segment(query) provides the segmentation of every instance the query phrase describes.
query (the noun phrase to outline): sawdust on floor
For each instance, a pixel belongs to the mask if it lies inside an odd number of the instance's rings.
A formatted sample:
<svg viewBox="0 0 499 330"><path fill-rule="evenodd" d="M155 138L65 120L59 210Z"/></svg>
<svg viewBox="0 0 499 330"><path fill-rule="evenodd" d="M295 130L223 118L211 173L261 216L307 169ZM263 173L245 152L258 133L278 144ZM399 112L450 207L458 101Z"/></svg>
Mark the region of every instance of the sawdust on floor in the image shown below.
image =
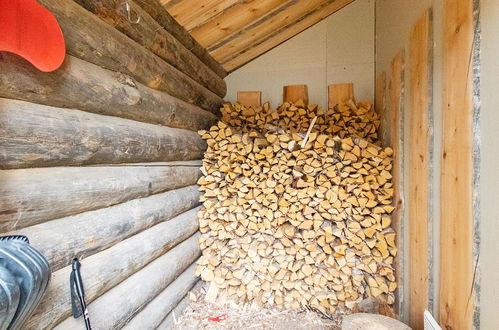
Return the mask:
<svg viewBox="0 0 499 330"><path fill-rule="evenodd" d="M344 314L340 312L334 315L322 316L314 311L306 310L281 310L269 308L259 308L248 305L241 306L231 302L226 302L222 304L211 303L204 300L204 290L202 290L190 294L194 301L191 301L189 307L180 315L176 317L174 330L195 329L265 329L287 330L312 329L324 330L329 329L336 330L341 328L341 324ZM226 318L219 321L209 320L209 318L218 318Z"/></svg>

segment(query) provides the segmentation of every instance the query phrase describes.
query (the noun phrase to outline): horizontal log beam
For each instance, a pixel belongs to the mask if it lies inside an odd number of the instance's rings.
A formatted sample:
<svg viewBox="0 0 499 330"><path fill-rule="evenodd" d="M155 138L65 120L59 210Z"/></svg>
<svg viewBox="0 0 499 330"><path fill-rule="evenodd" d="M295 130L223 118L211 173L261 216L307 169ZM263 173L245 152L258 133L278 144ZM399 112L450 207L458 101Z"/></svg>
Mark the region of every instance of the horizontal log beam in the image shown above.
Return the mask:
<svg viewBox="0 0 499 330"><path fill-rule="evenodd" d="M159 223L151 228L118 243L110 248L86 258L82 260L82 277L85 287L85 295L87 303L90 303L157 258L163 255L179 244L193 235L198 229L197 213L200 208L195 208L167 221ZM33 315L25 326L31 329L51 329L71 315L70 291L68 281L71 271L71 266L67 266L53 273L48 290L41 303Z"/></svg>
<svg viewBox="0 0 499 330"><path fill-rule="evenodd" d="M201 159L206 146L197 133L191 131L154 125L118 118L87 113L82 111L63 109L14 100L0 99L0 169L80 165L114 163L185 160Z"/></svg>
<svg viewBox="0 0 499 330"><path fill-rule="evenodd" d="M148 303L152 300L190 266L200 254L198 242L199 234L196 234L177 246L169 252L155 260L140 271L134 274L102 296L97 299L89 305L89 313L92 319L94 329L117 329L121 328ZM81 319L76 319L69 317L54 329L83 329L84 325Z"/></svg>
<svg viewBox="0 0 499 330"><path fill-rule="evenodd" d="M140 18L139 24L135 24L128 19L126 10L122 0L74 0L82 6L99 17L104 21L129 37L196 81L221 97L225 96L227 89L224 80L206 66L203 62L187 49L132 0L127 1L131 11L135 15Z"/></svg>
<svg viewBox="0 0 499 330"><path fill-rule="evenodd" d="M209 54L207 50L196 41L167 11L158 1L144 0L134 0L139 5L167 31L183 44L186 48L190 50L202 61L218 75L223 78L228 74L217 61Z"/></svg>
<svg viewBox="0 0 499 330"><path fill-rule="evenodd" d="M212 92L143 47L74 2L65 0L40 0L39 2L55 15L62 29L69 54L108 69L130 75L140 82L152 88L164 91L191 104L195 104L214 113L218 113L220 105L223 101L221 97Z"/></svg>
<svg viewBox="0 0 499 330"><path fill-rule="evenodd" d="M172 218L198 205L199 195L197 186L191 186L179 189L105 208L55 220L22 229L11 233L26 235L30 240L31 245L41 252L49 262L53 272L68 265L74 256L83 258L103 250L125 239L157 224Z"/></svg>
<svg viewBox="0 0 499 330"><path fill-rule="evenodd" d="M175 322L179 319L181 315L188 307L190 303L190 300L188 296L187 296L182 299L174 309L170 312L156 329L157 330L170 330L174 328L175 324ZM198 281L198 285L197 283L194 288L196 288L201 282L202 281Z"/></svg>
<svg viewBox="0 0 499 330"><path fill-rule="evenodd" d="M194 286L199 281L199 277L195 276L195 269L197 265L195 263L188 268L173 282L149 303L125 325L123 329L133 330L138 329L156 329L166 317L178 304Z"/></svg>
<svg viewBox="0 0 499 330"><path fill-rule="evenodd" d="M15 55L7 53L0 53L0 97L15 99L51 106L83 110L88 112L119 117L158 125L195 130L204 129L212 125L217 121L217 117L212 113L160 91L152 89L137 82L129 76L111 71L69 55L67 55L63 65L57 70L49 73L41 72L23 59Z"/></svg>
<svg viewBox="0 0 499 330"><path fill-rule="evenodd" d="M8 170L0 171L0 204L2 208L0 212L0 232L16 230L51 220L106 207L155 194L196 184L200 171L195 161L192 166L177 166L173 162L155 166L106 166L84 167L62 167Z"/></svg>

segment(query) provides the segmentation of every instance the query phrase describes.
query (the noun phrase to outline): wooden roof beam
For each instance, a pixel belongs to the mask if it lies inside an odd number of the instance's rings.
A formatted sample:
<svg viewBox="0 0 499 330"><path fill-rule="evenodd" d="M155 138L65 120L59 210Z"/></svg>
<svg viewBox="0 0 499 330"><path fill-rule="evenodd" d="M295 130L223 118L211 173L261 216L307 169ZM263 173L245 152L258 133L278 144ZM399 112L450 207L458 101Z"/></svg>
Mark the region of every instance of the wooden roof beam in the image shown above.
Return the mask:
<svg viewBox="0 0 499 330"><path fill-rule="evenodd" d="M234 52L229 56L224 56L225 60L221 62L223 66L229 73L233 71L261 55L291 38L301 32L341 9L355 0L337 0L335 1L331 1L311 12L300 19L296 20L292 23L277 30L273 33L264 38L257 43L250 44L246 47L238 52Z"/></svg>

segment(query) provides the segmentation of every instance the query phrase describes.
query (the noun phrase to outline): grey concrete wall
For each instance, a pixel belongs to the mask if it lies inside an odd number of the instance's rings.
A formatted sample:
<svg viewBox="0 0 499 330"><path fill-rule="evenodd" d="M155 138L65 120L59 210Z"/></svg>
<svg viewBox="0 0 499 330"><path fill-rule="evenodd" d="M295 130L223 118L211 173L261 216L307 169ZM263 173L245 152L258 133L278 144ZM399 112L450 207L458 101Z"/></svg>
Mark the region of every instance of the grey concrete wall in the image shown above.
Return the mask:
<svg viewBox="0 0 499 330"><path fill-rule="evenodd" d="M316 103L324 107L327 105L327 84L353 82L357 99L373 100L374 90L374 6L375 0L357 0L351 4L317 24L230 74L226 79L228 90L226 100L234 102L237 98L237 91L244 91L259 90L263 92L262 101L271 101L271 106L275 107L282 103L282 85L307 84L309 91L309 98L311 103Z"/></svg>
<svg viewBox="0 0 499 330"><path fill-rule="evenodd" d="M481 19L482 25L481 56L482 60L481 69L481 152L480 175L481 233L480 266L481 270L480 329L499 329L499 201L499 70L499 0L481 0Z"/></svg>

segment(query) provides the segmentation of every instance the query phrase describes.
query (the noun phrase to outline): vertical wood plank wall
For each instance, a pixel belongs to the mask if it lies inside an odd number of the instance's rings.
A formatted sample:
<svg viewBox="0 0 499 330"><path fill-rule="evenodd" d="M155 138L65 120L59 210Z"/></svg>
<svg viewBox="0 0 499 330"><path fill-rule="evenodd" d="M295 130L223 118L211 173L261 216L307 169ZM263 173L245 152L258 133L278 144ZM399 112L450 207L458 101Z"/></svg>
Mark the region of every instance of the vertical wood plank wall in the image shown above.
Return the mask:
<svg viewBox="0 0 499 330"><path fill-rule="evenodd" d="M392 171L394 188L394 197L393 201L395 209L392 215L393 227L397 231L396 244L402 252L403 249L401 237L403 233L401 220L403 204L402 195L402 174L403 148L401 139L403 135L402 118L402 109L404 74L404 51L402 50L394 57L391 63L389 80L387 110L389 121L390 134L391 138L388 144L392 146L394 151L393 162L394 166ZM401 256L396 257L395 267L397 282L399 286L398 290L402 290L402 269L400 260ZM399 307L401 302L396 302Z"/></svg>
<svg viewBox="0 0 499 330"><path fill-rule="evenodd" d="M382 122L379 129L379 136L383 144L386 145L387 139L385 129L385 125L387 125L386 120L386 111L385 107L386 103L385 96L386 98L386 72L382 72L377 76L375 84L375 98L374 103L375 109L378 113L380 117Z"/></svg>
<svg viewBox="0 0 499 330"><path fill-rule="evenodd" d="M472 190L473 156L472 140L473 136L472 123L473 109L472 105L473 13L473 0L444 0L443 63L442 140L441 191L440 284L439 301L440 323L443 329L467 330L472 328L473 295L472 288L473 275L472 240L473 235L472 202Z"/></svg>
<svg viewBox="0 0 499 330"><path fill-rule="evenodd" d="M431 109L430 81L432 65L431 23L431 11L427 10L412 29L410 37L410 57L409 61L410 71L409 98L409 153L408 157L409 171L409 193L408 197L409 211L408 221L409 225L409 234L407 238L409 245L409 293L409 318L410 326L414 329L423 329L423 311L428 308L429 300L430 253L429 246L429 200L430 196L429 187L430 155L430 126L429 117Z"/></svg>

